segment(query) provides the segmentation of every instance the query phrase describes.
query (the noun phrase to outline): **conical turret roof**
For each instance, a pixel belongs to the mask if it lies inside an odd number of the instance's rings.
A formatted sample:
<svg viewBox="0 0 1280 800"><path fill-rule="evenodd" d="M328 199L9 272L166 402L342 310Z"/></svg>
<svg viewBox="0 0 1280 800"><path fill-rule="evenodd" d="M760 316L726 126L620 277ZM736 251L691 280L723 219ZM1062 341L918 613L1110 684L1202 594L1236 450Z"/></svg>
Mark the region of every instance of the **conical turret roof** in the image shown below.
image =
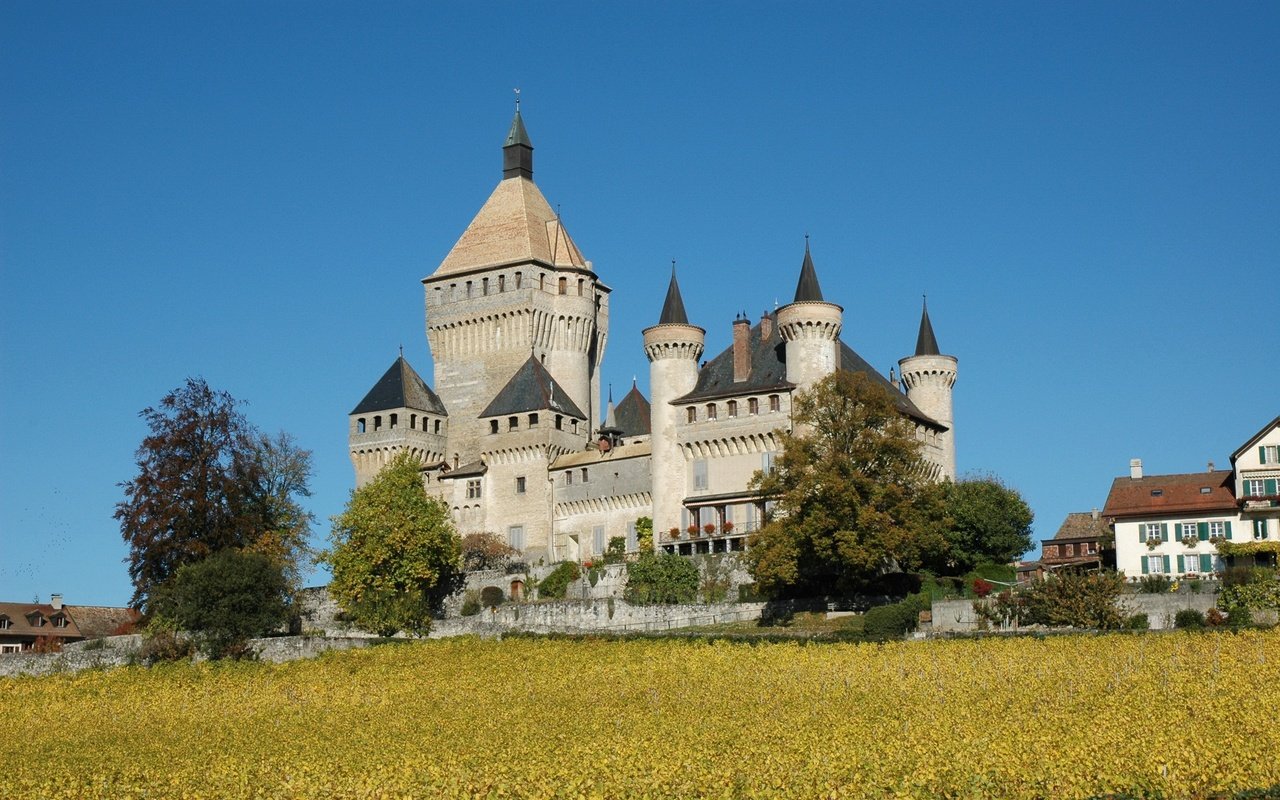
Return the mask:
<svg viewBox="0 0 1280 800"><path fill-rule="evenodd" d="M823 302L824 298L818 281L811 256L807 236L806 238L805 251L799 278L794 299L795 302L810 301Z"/></svg>
<svg viewBox="0 0 1280 800"><path fill-rule="evenodd" d="M921 321L914 355L918 356L925 355L939 355L940 352L930 319L928 314L926 301L923 308Z"/></svg>
<svg viewBox="0 0 1280 800"><path fill-rule="evenodd" d="M402 408L414 409L447 416L445 405L401 355L396 360L355 408L349 413L358 414Z"/></svg>
<svg viewBox="0 0 1280 800"><path fill-rule="evenodd" d="M689 324L689 322L682 299L675 272L675 267L673 262L671 277L668 290L658 324Z"/></svg>

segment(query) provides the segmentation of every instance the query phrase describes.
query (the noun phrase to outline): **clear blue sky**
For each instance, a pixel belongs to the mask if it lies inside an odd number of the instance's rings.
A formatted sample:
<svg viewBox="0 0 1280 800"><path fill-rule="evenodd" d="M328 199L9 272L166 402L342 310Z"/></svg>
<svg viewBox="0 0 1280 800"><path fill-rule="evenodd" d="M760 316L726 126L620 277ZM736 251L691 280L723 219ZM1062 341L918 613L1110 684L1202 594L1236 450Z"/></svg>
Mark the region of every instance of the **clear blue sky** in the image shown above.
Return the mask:
<svg viewBox="0 0 1280 800"><path fill-rule="evenodd" d="M0 599L21 601L59 591L72 603L124 604L130 595L124 546L112 514L144 430L136 413L194 374L246 401L249 419L268 431L286 429L313 453L317 544L354 483L346 448L346 414L395 358L398 345L423 376L430 376L420 280L434 270L500 177L500 147L519 85L539 184L614 294L603 378L620 394L635 376L649 393L640 330L656 321L672 258L677 258L689 316L708 330L708 353L727 347L735 311L759 314L792 294L807 231L826 297L845 306L844 340L884 372L913 347L924 291L942 349L960 358L955 410L960 471L996 473L1022 492L1036 512L1036 537L1051 537L1066 512L1103 505L1110 480L1140 456L1153 474L1227 465L1229 453L1280 410L1280 3L1253 3L263 3L2 3L0 17Z"/></svg>

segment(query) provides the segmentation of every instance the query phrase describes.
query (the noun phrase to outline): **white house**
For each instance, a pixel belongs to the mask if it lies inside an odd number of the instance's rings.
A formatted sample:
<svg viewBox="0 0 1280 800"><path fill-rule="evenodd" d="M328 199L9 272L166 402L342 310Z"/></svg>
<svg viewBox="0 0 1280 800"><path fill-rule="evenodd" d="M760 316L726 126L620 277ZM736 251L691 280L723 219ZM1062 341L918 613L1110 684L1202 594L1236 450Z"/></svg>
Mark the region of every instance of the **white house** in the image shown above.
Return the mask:
<svg viewBox="0 0 1280 800"><path fill-rule="evenodd" d="M1280 417L1275 418L1241 446L1231 457L1232 469L1168 475L1144 476L1141 459L1131 460L1130 476L1114 479L1103 513L1115 532L1117 570L1129 577L1153 574L1177 576L1202 576L1220 572L1227 564L1219 554L1218 542L1260 544L1247 555L1256 562L1274 564L1280 548L1280 493L1276 487L1280 477Z"/></svg>

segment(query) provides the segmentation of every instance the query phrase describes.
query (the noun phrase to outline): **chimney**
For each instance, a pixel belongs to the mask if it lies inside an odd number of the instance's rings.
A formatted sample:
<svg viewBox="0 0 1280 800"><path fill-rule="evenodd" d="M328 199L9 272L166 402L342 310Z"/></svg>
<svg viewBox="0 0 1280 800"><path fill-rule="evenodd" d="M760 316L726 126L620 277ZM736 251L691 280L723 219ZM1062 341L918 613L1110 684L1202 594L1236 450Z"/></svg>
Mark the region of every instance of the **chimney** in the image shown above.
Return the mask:
<svg viewBox="0 0 1280 800"><path fill-rule="evenodd" d="M766 311L762 316L760 325L762 341L766 341L771 337L773 330L773 319L770 314Z"/></svg>
<svg viewBox="0 0 1280 800"><path fill-rule="evenodd" d="M1143 476L1143 467L1142 460L1136 458L1130 460L1130 477L1134 480L1141 479Z"/></svg>
<svg viewBox="0 0 1280 800"><path fill-rule="evenodd" d="M751 369L751 363L749 342L750 334L750 324L748 319L744 315L735 317L733 324L733 379L735 383L745 381L749 377Z"/></svg>
<svg viewBox="0 0 1280 800"><path fill-rule="evenodd" d="M896 375L895 371L892 366L889 371L889 380L894 389L901 390L900 382Z"/></svg>
<svg viewBox="0 0 1280 800"><path fill-rule="evenodd" d="M1210 460L1207 465L1207 472L1211 472L1215 471L1215 466L1214 461Z"/></svg>
<svg viewBox="0 0 1280 800"><path fill-rule="evenodd" d="M1092 509L1091 514L1093 521L1097 522L1100 518L1100 511L1096 507Z"/></svg>
<svg viewBox="0 0 1280 800"><path fill-rule="evenodd" d="M62 595L60 593L56 593L50 595L50 604L54 610L61 610L63 605Z"/></svg>

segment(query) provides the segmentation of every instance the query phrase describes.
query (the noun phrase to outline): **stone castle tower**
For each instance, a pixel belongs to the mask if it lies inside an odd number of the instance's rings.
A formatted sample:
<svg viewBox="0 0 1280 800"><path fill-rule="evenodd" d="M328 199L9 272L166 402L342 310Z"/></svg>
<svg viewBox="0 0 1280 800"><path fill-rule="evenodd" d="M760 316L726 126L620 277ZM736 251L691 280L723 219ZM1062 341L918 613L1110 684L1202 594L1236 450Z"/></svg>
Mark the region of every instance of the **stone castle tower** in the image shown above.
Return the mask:
<svg viewBox="0 0 1280 800"><path fill-rule="evenodd" d="M673 266L671 279L658 324L643 330L644 350L650 362L650 383L651 393L650 422L652 457L653 530L662 531L679 525L681 508L687 485L686 461L677 436L678 416L683 410L673 405L673 401L694 389L705 341L705 329L689 324Z"/></svg>
<svg viewBox="0 0 1280 800"><path fill-rule="evenodd" d="M936 437L942 474L954 479L956 474L956 457L952 402L953 389L957 376L958 359L952 355L941 355L929 316L926 303L923 308L915 354L899 360L902 382L908 398L922 411L945 426L945 431L939 432Z"/></svg>
<svg viewBox="0 0 1280 800"><path fill-rule="evenodd" d="M841 365L840 340L843 307L824 301L806 238L805 252L794 300L777 311L777 322L781 336L786 343L786 378L802 391L808 390L813 384L836 371Z"/></svg>
<svg viewBox="0 0 1280 800"><path fill-rule="evenodd" d="M349 448L358 486L366 485L400 450L408 450L426 464L444 461L448 434L448 415L440 399L401 355L349 414Z"/></svg>
<svg viewBox="0 0 1280 800"><path fill-rule="evenodd" d="M480 416L483 410L531 355L542 364L586 416L582 441L599 425L599 368L608 335L608 291L533 181L533 148L518 109L503 147L503 178L438 268L424 280L427 334L435 365L434 383L453 422L448 446L464 461L476 454L486 433Z"/></svg>

